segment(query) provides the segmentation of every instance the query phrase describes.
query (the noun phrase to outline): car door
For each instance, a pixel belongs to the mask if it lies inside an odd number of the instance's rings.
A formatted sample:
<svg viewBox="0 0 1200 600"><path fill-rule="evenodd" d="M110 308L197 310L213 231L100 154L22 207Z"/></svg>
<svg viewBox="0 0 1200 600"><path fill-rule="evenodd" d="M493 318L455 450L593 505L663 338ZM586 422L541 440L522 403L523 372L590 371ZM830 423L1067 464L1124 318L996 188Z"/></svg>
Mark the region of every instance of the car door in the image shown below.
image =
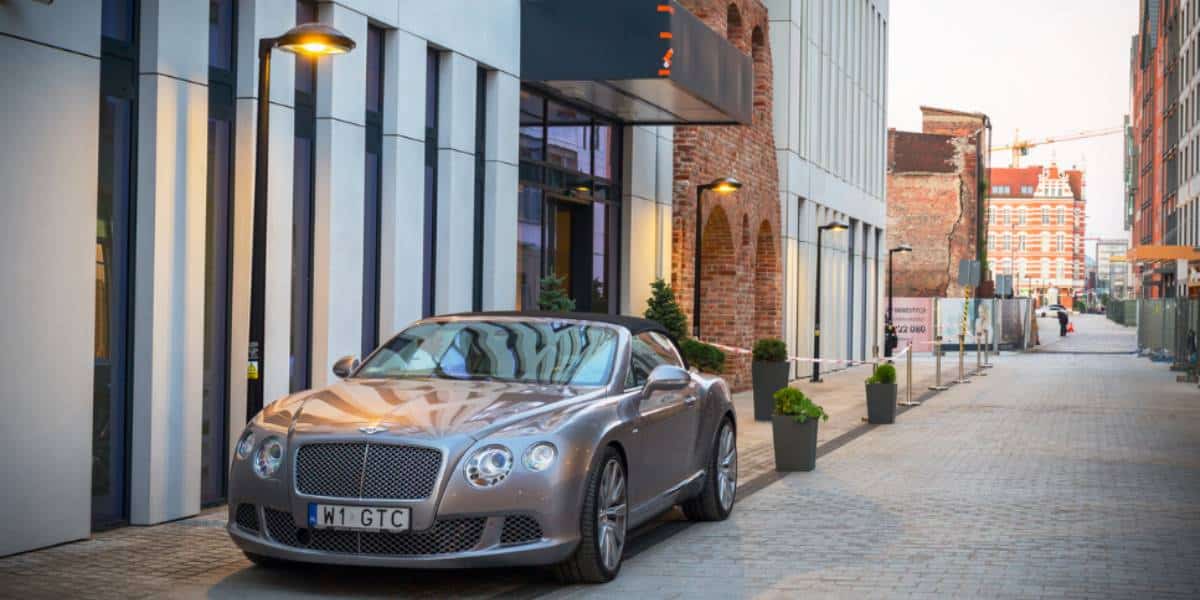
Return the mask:
<svg viewBox="0 0 1200 600"><path fill-rule="evenodd" d="M698 386L693 382L683 389L656 391L642 397L639 403L635 429L637 457L631 457L630 478L630 497L635 505L654 500L692 475L695 463L692 451L696 430L699 424ZM682 367L683 363L672 345L665 337L653 332L644 332L633 337L626 388L641 390L653 369L661 364L671 364Z"/></svg>

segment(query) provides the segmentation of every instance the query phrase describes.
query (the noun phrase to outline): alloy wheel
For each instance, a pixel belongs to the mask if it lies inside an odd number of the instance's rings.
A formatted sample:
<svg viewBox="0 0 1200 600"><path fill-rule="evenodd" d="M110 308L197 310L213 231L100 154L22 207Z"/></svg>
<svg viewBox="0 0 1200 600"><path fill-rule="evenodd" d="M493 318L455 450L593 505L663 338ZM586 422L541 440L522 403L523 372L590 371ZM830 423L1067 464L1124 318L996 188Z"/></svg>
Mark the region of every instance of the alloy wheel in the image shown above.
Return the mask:
<svg viewBox="0 0 1200 600"><path fill-rule="evenodd" d="M626 500L626 481L622 466L618 460L610 459L605 465L602 472L598 497L597 540L602 562L607 570L614 571L620 563L626 536L627 505Z"/></svg>
<svg viewBox="0 0 1200 600"><path fill-rule="evenodd" d="M717 479L719 500L723 511L729 511L734 501L737 483L737 452L735 435L731 426L727 422L722 428L718 450Z"/></svg>

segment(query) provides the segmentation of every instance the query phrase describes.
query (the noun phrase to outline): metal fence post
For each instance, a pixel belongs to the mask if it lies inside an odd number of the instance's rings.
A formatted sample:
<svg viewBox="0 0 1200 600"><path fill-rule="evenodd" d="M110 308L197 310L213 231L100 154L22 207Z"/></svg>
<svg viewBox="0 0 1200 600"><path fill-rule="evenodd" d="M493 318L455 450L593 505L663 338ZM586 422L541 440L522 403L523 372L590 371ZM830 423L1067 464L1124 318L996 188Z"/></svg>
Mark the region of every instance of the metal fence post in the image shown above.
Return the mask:
<svg viewBox="0 0 1200 600"><path fill-rule="evenodd" d="M942 339L940 328L940 304L938 298L934 298L934 315L933 324L935 364L935 384L929 387L930 390L941 391L948 389L948 387L942 385L941 380L942 358Z"/></svg>
<svg viewBox="0 0 1200 600"><path fill-rule="evenodd" d="M913 356L912 341L909 339L907 347L906 374L906 394L907 400L900 404L904 406L915 406L921 404L918 402L914 402L912 394L912 384L913 372L912 368L913 362Z"/></svg>

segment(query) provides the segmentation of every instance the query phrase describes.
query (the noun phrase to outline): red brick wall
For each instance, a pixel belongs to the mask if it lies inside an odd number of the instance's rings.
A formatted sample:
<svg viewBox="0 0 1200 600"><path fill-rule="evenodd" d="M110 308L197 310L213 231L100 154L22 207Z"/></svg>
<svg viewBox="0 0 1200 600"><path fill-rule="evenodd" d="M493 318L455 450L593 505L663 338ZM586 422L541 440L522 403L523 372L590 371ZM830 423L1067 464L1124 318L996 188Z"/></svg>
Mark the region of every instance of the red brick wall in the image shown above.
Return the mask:
<svg viewBox="0 0 1200 600"><path fill-rule="evenodd" d="M889 130L888 141L887 248L908 244L914 248L913 253L897 255L894 260L895 296L961 296L964 288L957 283L959 261L976 259L982 243L979 234L980 217L979 176L980 145L985 143L984 116L926 107L922 107L923 133Z"/></svg>
<svg viewBox="0 0 1200 600"><path fill-rule="evenodd" d="M753 124L745 126L688 126L675 128L673 197L672 284L690 318L695 246L696 186L729 175L744 183L740 191L724 196L711 192L704 193L701 289L701 339L749 349L758 337L782 337L780 216L775 148L772 127L772 83L767 10L758 0L683 0L681 4L755 60ZM728 353L726 376L734 389L750 386L749 356Z"/></svg>
<svg viewBox="0 0 1200 600"><path fill-rule="evenodd" d="M953 286L957 273L957 256L951 256L948 242L958 223L961 181L957 173L888 173L888 214L887 249L909 243L914 252L898 254L894 258L895 275L893 281L895 297L938 297L953 292L961 293L961 288Z"/></svg>

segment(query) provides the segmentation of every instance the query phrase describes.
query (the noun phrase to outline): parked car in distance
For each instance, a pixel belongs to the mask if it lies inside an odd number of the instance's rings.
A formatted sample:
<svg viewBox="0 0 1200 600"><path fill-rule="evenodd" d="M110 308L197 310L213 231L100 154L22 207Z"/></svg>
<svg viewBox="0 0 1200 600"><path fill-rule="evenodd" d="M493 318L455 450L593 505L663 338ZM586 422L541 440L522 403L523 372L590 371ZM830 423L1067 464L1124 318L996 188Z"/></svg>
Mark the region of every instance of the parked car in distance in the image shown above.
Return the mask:
<svg viewBox="0 0 1200 600"><path fill-rule="evenodd" d="M429 569L549 564L567 582L605 582L618 575L629 531L678 504L691 520L724 520L734 507L737 481L736 420L726 381L691 372L661 324L637 318L557 313L475 313L420 320L375 349L360 365L355 357L340 358L332 369L341 380L326 387L292 394L265 407L246 427L236 445L229 474L228 533L253 563L275 566L289 561Z"/></svg>
<svg viewBox="0 0 1200 600"><path fill-rule="evenodd" d="M1061 304L1051 304L1038 308L1036 313L1038 317L1057 317L1057 312L1067 312L1069 315L1069 310Z"/></svg>

